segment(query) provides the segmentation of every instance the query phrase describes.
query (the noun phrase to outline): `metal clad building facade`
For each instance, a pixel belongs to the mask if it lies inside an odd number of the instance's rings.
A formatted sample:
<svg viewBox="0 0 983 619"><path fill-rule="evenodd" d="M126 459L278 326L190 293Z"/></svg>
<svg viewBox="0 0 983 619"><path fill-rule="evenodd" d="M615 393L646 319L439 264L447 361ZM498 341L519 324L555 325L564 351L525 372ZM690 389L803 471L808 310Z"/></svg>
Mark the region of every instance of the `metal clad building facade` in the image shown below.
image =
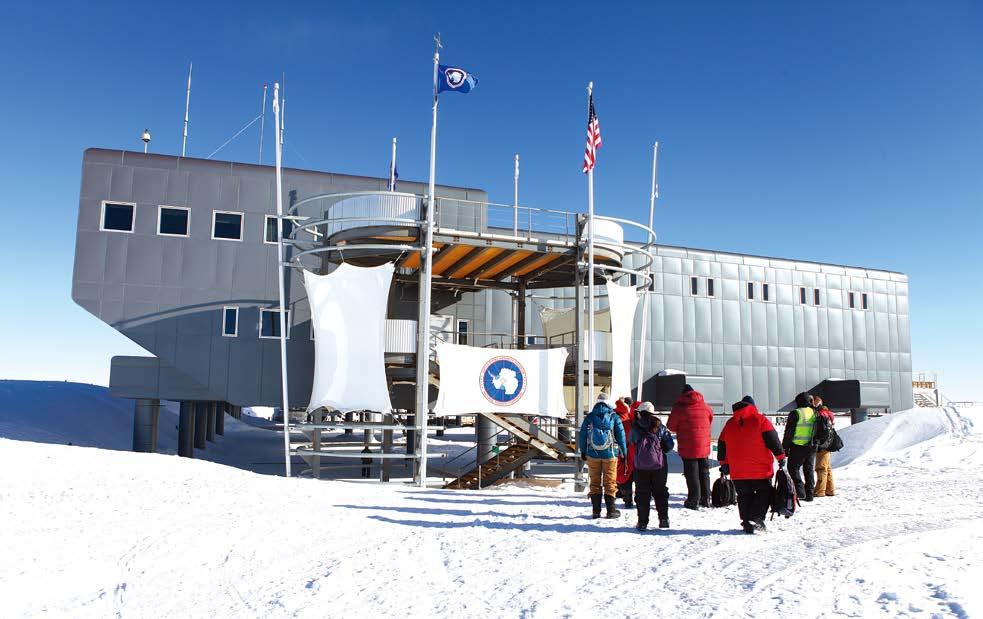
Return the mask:
<svg viewBox="0 0 983 619"><path fill-rule="evenodd" d="M111 387L116 396L223 401L241 405L276 405L279 400L279 345L276 337L261 337L261 310L277 307L276 244L264 242L268 216L274 213L274 181L271 167L89 148L84 154L72 298L81 306L155 355L156 359L114 358ZM721 388L720 401L730 403L750 392L764 411L785 409L796 394L830 378L859 379L875 404L897 410L912 407L907 277L899 273L662 246L654 263L655 283L648 315L636 314L635 338L647 319L645 374L671 368ZM494 345L500 338L482 333L512 333L512 308L508 293L487 291L435 299L434 314L453 316L453 328L466 321L470 345ZM300 276L294 269L287 285L290 304L289 361L291 404L305 406L312 381L313 359L309 312ZM284 169L285 203L317 194L385 189L387 180ZM472 205L441 213L441 226L469 230L486 226L484 213ZM390 298L389 318L415 320L415 286L396 284ZM551 291L569 300L531 300L527 313L527 334L543 333L535 306L572 307L573 288ZM132 206L132 231L103 230L106 202ZM187 235L161 234L161 207L187 210ZM214 238L216 216L240 217L241 240ZM440 187L437 195L480 202L488 200L481 190ZM390 326L390 338L405 340L406 323ZM400 182L400 190L420 194L426 190L420 183ZM236 308L235 334L227 334L227 308Z"/></svg>

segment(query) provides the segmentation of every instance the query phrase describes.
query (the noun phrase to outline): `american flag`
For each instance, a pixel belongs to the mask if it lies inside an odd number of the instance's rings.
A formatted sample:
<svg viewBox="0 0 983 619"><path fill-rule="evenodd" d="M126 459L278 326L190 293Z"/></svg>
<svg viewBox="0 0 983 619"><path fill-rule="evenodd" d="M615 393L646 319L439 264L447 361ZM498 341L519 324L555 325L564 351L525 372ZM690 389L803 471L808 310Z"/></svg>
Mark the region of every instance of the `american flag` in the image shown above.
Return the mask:
<svg viewBox="0 0 983 619"><path fill-rule="evenodd" d="M589 98L589 112L587 128L587 140L584 157L583 172L586 173L594 168L596 160L596 151L601 147L602 143L598 119L594 107L592 93Z"/></svg>

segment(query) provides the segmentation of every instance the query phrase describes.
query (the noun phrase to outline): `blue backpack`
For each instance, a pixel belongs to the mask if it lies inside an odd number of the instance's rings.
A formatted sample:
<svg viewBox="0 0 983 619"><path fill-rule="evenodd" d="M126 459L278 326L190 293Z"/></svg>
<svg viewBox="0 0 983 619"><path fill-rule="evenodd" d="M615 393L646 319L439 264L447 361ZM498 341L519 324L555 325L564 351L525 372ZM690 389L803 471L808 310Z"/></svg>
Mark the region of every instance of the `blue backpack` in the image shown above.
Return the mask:
<svg viewBox="0 0 983 619"><path fill-rule="evenodd" d="M636 442L634 465L635 469L647 471L658 470L662 469L665 465L665 456L663 450L659 433L655 432L644 432L640 441Z"/></svg>
<svg viewBox="0 0 983 619"><path fill-rule="evenodd" d="M612 427L610 424L610 416L606 416L602 418L609 423L605 426L600 424L596 425L592 422L588 424L587 441L588 449L598 453L611 449L615 443Z"/></svg>

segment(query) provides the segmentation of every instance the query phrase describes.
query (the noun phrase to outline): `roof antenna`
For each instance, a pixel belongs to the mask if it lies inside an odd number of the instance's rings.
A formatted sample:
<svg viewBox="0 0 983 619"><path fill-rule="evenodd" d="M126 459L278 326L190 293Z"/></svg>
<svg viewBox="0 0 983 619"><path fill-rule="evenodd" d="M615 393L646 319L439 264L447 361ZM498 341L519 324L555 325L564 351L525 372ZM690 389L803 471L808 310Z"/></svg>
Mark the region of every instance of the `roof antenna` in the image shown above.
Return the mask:
<svg viewBox="0 0 983 619"><path fill-rule="evenodd" d="M191 84L192 76L193 62L189 62L189 69L186 96L186 105L183 129L182 151L181 156L185 158L186 152L186 146L188 134L190 99Z"/></svg>

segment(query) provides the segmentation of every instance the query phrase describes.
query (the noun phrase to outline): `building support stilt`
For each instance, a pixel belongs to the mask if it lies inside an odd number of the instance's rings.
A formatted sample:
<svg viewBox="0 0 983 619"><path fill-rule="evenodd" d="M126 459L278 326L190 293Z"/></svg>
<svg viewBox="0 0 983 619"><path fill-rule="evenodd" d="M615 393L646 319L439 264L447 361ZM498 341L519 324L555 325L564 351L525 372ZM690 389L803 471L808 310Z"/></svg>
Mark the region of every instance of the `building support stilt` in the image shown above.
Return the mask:
<svg viewBox="0 0 983 619"><path fill-rule="evenodd" d="M159 421L160 399L136 399L134 407L133 452L157 452Z"/></svg>
<svg viewBox="0 0 983 619"><path fill-rule="evenodd" d="M206 449L206 431L208 420L208 414L209 402L194 402L195 411L194 418L194 447L198 449Z"/></svg>
<svg viewBox="0 0 983 619"><path fill-rule="evenodd" d="M194 458L194 448L195 420L196 407L194 402L182 401L180 407L178 434L178 455L182 457Z"/></svg>

